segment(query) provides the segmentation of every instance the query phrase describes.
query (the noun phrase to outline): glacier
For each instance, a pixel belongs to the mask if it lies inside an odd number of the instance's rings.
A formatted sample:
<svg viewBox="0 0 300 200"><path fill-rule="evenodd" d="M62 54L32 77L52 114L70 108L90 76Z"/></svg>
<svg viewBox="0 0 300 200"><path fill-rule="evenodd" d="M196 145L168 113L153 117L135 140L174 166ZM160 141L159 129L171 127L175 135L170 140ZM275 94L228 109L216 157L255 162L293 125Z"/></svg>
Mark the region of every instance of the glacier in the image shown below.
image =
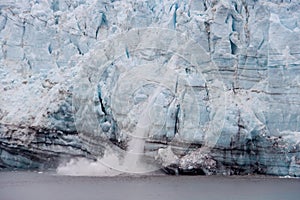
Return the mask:
<svg viewBox="0 0 300 200"><path fill-rule="evenodd" d="M145 163L155 163L155 169L161 169L172 174L216 174L233 175L258 174L300 176L300 135L299 118L300 77L298 73L300 65L300 3L292 0L205 0L201 1L185 0L127 0L123 1L105 0L79 0L73 1L51 0L8 0L0 2L0 169L52 169L75 158L82 164L81 158L97 163L100 158L116 153L122 163L129 153L138 157Z"/></svg>

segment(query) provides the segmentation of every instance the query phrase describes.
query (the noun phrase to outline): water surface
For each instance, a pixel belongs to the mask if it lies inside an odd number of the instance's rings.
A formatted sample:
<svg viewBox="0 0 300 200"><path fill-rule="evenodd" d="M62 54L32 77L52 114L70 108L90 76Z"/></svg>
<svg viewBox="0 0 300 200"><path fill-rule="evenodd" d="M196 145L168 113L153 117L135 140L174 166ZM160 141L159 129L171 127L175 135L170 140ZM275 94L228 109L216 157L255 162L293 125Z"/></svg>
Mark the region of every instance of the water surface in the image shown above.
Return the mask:
<svg viewBox="0 0 300 200"><path fill-rule="evenodd" d="M142 176L94 177L85 177L61 176L49 173L25 172L0 172L0 200L97 200L111 200L115 199L126 200L186 200L217 200L221 199L240 200L298 200L300 199L300 179L287 179L271 177L261 177L245 176L241 177L199 176L167 176L163 175L147 176Z"/></svg>

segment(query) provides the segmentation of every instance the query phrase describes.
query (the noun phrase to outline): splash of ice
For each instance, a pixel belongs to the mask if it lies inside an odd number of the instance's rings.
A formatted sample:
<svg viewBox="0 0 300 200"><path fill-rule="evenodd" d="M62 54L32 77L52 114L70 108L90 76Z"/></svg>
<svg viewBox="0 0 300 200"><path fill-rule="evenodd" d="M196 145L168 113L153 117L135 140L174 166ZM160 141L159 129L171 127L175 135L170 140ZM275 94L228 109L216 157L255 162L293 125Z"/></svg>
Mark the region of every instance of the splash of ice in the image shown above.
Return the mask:
<svg viewBox="0 0 300 200"><path fill-rule="evenodd" d="M131 140L128 143L128 149L125 153L124 158L120 158L120 156L110 150L105 151L105 155L101 158L96 161L91 161L85 158L73 159L66 164L58 167L57 173L62 175L83 176L115 176L126 173L128 174L143 173L147 173L155 170L158 168L153 164L146 163L141 159L144 155L145 138L147 137L151 125L150 120L150 110L156 99L163 89L161 87L157 87L153 94L149 97L147 102L140 108L144 110L142 110L137 124L133 133L129 134L131 136Z"/></svg>

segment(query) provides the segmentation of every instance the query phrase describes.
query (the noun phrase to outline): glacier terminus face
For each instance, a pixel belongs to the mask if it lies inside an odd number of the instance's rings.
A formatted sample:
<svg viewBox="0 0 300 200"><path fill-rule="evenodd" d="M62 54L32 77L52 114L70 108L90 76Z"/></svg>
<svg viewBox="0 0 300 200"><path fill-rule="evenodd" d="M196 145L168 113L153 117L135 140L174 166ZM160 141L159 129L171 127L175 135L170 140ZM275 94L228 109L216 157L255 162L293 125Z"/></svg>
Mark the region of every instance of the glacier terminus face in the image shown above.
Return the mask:
<svg viewBox="0 0 300 200"><path fill-rule="evenodd" d="M222 174L226 175L253 174L264 174L284 176L300 176L300 144L299 109L300 26L300 4L296 1L258 0L206 0L202 1L134 0L119 1L107 0L84 0L68 1L56 0L20 1L9 0L0 2L0 168L41 169L58 169L58 173L67 174L117 175L121 173L145 173L161 169L170 174Z"/></svg>

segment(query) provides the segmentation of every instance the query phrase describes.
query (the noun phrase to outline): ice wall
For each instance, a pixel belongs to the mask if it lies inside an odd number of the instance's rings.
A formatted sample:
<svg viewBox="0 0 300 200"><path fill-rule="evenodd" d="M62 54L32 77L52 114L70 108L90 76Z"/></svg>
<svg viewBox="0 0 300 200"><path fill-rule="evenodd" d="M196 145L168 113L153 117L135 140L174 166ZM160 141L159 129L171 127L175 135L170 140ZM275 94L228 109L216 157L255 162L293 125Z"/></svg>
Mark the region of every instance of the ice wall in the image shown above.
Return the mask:
<svg viewBox="0 0 300 200"><path fill-rule="evenodd" d="M255 173L300 176L299 92L300 36L299 32L300 2L291 0L277 1L236 0L174 1L161 0L145 1L95 1L80 0L74 1L46 0L35 1L25 0L8 0L0 2L0 167L5 168L40 168L55 167L58 163L74 156L95 159L102 156L107 147L125 152L135 130L139 128L147 128L145 139L145 159L154 158L168 171L172 173L242 174ZM139 120L146 108L150 117L147 126Z"/></svg>

